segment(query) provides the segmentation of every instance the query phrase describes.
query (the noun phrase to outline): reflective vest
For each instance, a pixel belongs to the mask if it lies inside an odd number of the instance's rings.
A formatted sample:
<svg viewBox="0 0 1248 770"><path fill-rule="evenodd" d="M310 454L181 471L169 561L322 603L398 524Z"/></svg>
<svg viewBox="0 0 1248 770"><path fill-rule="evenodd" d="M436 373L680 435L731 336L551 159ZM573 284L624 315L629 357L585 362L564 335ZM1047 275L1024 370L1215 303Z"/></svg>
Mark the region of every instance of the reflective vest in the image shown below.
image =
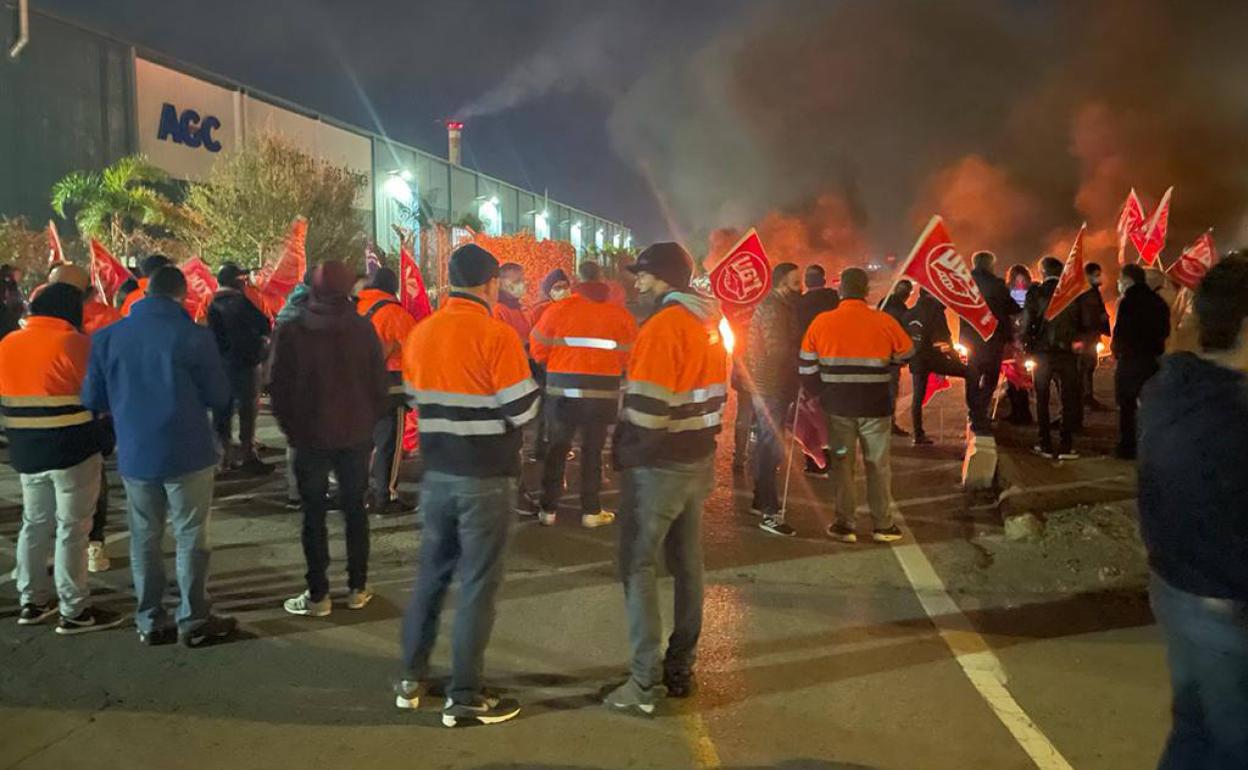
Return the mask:
<svg viewBox="0 0 1248 770"><path fill-rule="evenodd" d="M83 406L80 394L87 370L90 348L90 339L64 320L46 316L33 316L27 319L25 328L7 335L0 343L0 406L9 443L11 464L19 473L35 473L72 467L101 451L93 413Z"/></svg>
<svg viewBox="0 0 1248 770"><path fill-rule="evenodd" d="M530 353L533 359L546 367L546 392L547 396L583 399L618 400L620 393L620 380L637 334L637 325L630 313L617 305L596 301L580 295L575 295L552 305L543 315L530 335Z"/></svg>
<svg viewBox="0 0 1248 770"><path fill-rule="evenodd" d="M721 316L714 301L684 293L670 293L663 298L661 309L642 325L630 357L616 455L621 467L649 466L702 461L713 454L727 392L728 357L718 330Z"/></svg>
<svg viewBox="0 0 1248 770"><path fill-rule="evenodd" d="M419 413L420 442L425 468L459 476L482 477L519 476L520 470L521 428L536 417L539 406L537 386L531 376L529 362L515 330L492 316L488 303L474 296L453 291L437 312L414 327L403 348L403 376L408 395Z"/></svg>
<svg viewBox="0 0 1248 770"><path fill-rule="evenodd" d="M896 319L884 312L869 307L862 299L846 299L836 309L818 315L806 331L799 356L799 373L808 392L818 393L826 414L845 417L885 417L892 414L893 404L890 393L891 367L913 355L913 343Z"/></svg>
<svg viewBox="0 0 1248 770"><path fill-rule="evenodd" d="M410 332L416 325L416 320L393 295L378 289L365 289L360 293L357 303L357 312L371 322L380 339L388 371L397 372L402 371L402 347ZM400 386L397 393L403 393Z"/></svg>

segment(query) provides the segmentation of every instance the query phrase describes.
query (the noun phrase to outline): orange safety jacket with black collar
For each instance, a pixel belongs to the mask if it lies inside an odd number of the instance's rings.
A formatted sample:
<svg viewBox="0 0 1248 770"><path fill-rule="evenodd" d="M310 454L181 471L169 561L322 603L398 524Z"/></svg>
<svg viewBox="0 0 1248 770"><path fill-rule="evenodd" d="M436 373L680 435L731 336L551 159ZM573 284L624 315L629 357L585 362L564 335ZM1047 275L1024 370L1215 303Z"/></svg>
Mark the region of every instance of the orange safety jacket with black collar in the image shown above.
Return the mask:
<svg viewBox="0 0 1248 770"><path fill-rule="evenodd" d="M469 294L452 291L440 309L413 329L403 349L403 375L409 398L419 412L420 443L425 469L461 476L478 477L519 476L520 470L521 428L537 416L539 391L531 376L529 362L515 330L492 316L488 302Z"/></svg>
<svg viewBox="0 0 1248 770"><path fill-rule="evenodd" d="M408 336L417 323L416 319L399 301L394 295L379 289L366 289L360 292L357 303L357 312L371 322L380 340L388 372L402 372L402 348ZM400 385L391 389L392 394L404 392Z"/></svg>
<svg viewBox="0 0 1248 770"><path fill-rule="evenodd" d="M0 396L6 433L10 446L10 463L20 473L36 473L72 467L101 451L100 438L93 413L84 406L81 397L82 384L87 372L90 349L90 339L64 320L46 316L33 316L27 319L25 328L7 335L0 343Z"/></svg>
<svg viewBox="0 0 1248 770"><path fill-rule="evenodd" d="M530 336L530 354L536 362L546 367L546 396L607 402L614 405L619 401L621 377L637 335L637 325L631 314L624 308L608 303L605 284L600 292L595 292L593 286L581 285L575 295L551 305L538 322Z"/></svg>
<svg viewBox="0 0 1248 770"><path fill-rule="evenodd" d="M728 358L718 327L721 316L716 301L687 292L669 292L660 301L660 309L642 325L629 360L623 410L614 441L616 465L621 468L696 463L714 454L727 392Z"/></svg>
<svg viewBox="0 0 1248 770"><path fill-rule="evenodd" d="M882 311L871 308L862 299L845 299L836 309L818 315L807 330L800 349L798 366L803 385L808 392L818 394L826 414L845 417L886 417L892 414L893 404L890 392L891 366L908 359L913 353L913 343L896 319Z"/></svg>

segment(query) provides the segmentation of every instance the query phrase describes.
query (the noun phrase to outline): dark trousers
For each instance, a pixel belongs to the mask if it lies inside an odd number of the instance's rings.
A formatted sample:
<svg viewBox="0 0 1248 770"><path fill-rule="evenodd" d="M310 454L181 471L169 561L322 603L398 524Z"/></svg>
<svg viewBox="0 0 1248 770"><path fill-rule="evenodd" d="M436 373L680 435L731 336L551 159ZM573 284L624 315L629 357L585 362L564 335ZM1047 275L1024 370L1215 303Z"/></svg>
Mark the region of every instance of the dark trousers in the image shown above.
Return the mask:
<svg viewBox="0 0 1248 770"><path fill-rule="evenodd" d="M233 414L237 413L239 420L239 444L244 459L255 455L254 443L258 408L259 386L259 367L238 367L226 364L226 372L231 391L230 407L215 415L217 434L228 461L231 442Z"/></svg>
<svg viewBox="0 0 1248 770"><path fill-rule="evenodd" d="M1003 349L997 345L988 345L972 350L968 360L965 391L970 426L973 433L977 435L992 435L991 419L992 401L999 381L1003 355Z"/></svg>
<svg viewBox="0 0 1248 770"><path fill-rule="evenodd" d="M1180 770L1248 768L1248 605L1242 602L1205 598L1179 590L1154 574L1150 583L1151 604L1166 641L1172 688L1172 727L1158 770Z"/></svg>
<svg viewBox="0 0 1248 770"><path fill-rule="evenodd" d="M443 603L456 572L460 580L451 648L452 674L447 694L454 702L470 703L480 695L485 652L494 624L496 596L503 579L503 562L517 489L515 478L471 478L430 471L422 479L422 507L424 518L417 581L404 617L401 633L403 678L418 681L428 677L430 656L435 646Z"/></svg>
<svg viewBox="0 0 1248 770"><path fill-rule="evenodd" d="M944 355L924 355L911 361L910 367L912 379L913 395L911 414L915 438L924 436L923 419L923 402L926 396L928 378L931 373L950 377L967 377L967 367L962 362Z"/></svg>
<svg viewBox="0 0 1248 770"><path fill-rule="evenodd" d="M896 403L899 395L901 372L902 366L891 366L890 371L889 392L890 396L891 412L893 424L896 424Z"/></svg>
<svg viewBox="0 0 1248 770"><path fill-rule="evenodd" d="M1084 352L1079 354L1079 365L1080 385L1084 405L1095 404L1094 377L1099 361L1096 351L1096 340L1089 343L1092 352Z"/></svg>
<svg viewBox="0 0 1248 770"><path fill-rule="evenodd" d="M1033 373L1037 404L1037 419L1039 427L1039 445L1046 451L1052 451L1050 399L1053 386L1056 382L1060 394L1062 410L1059 451L1065 451L1073 448L1073 435L1082 429L1083 406L1083 394L1080 377L1078 356L1069 352L1054 352L1035 355L1036 366Z"/></svg>
<svg viewBox="0 0 1248 770"><path fill-rule="evenodd" d="M778 493L777 470L783 460L784 450L784 430L790 401L756 395L753 400L758 429L754 470L754 490L752 507L769 517L779 517L781 513L781 504Z"/></svg>
<svg viewBox="0 0 1248 770"><path fill-rule="evenodd" d="M1118 362L1115 374L1115 396L1120 418L1118 452L1125 457L1134 457L1137 449L1137 418L1140 394L1144 385L1158 370L1158 362L1152 358L1122 358Z"/></svg>
<svg viewBox="0 0 1248 770"><path fill-rule="evenodd" d="M602 415L592 414L597 406L604 406L607 412L615 412L614 401L600 405L592 403L579 404L570 402L596 400L592 399L560 399L547 398L544 408L545 412L547 444L544 457L540 506L543 511L556 511L563 490L567 458L577 433L581 434L580 480L580 500L582 513L588 515L598 514L602 509L601 494L603 470L602 457L611 422Z"/></svg>
<svg viewBox="0 0 1248 770"><path fill-rule="evenodd" d="M748 458L748 450L749 440L754 418L754 408L752 395L747 389L736 389L737 407L734 429L734 451L733 462L734 466L743 467Z"/></svg>
<svg viewBox="0 0 1248 770"><path fill-rule="evenodd" d="M338 503L345 515L348 585L349 589L362 589L366 587L370 546L368 521L364 506L364 498L367 485L370 446L329 450L296 447L294 451L294 468L303 508L302 544L307 564L306 578L308 591L313 601L322 601L329 591L327 573L330 562L326 517L328 506L329 475L332 469L338 481Z"/></svg>
<svg viewBox="0 0 1248 770"><path fill-rule="evenodd" d="M389 407L374 427L370 489L374 503L383 504L397 497L397 489L400 466L402 459L402 438L407 410L401 398L392 398Z"/></svg>
<svg viewBox="0 0 1248 770"><path fill-rule="evenodd" d="M1010 405L1010 414L1009 421L1016 425L1030 425L1032 421L1030 402L1030 391L1024 388L1019 388L1007 383L1006 395Z"/></svg>
<svg viewBox="0 0 1248 770"><path fill-rule="evenodd" d="M89 542L104 542L105 536L105 530L108 514L108 484L106 466L101 462L101 477L100 488L92 520L92 526L88 538Z"/></svg>

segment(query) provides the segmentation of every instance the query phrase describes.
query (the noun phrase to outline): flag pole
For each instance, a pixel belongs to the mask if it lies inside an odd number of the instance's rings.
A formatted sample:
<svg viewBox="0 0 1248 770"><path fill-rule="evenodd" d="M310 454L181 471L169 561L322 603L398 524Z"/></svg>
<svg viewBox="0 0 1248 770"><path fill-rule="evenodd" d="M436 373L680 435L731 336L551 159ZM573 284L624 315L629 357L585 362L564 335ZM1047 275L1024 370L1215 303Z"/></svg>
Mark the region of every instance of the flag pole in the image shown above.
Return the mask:
<svg viewBox="0 0 1248 770"><path fill-rule="evenodd" d="M792 426L789 433L789 437L785 477L784 487L780 509L782 516L786 515L791 475L794 453L794 448L797 442L796 435L796 428L799 412L799 405L801 401L801 392L799 388L798 398L794 402Z"/></svg>
<svg viewBox="0 0 1248 770"><path fill-rule="evenodd" d="M888 290L881 300L877 309L882 309L883 305L892 294L896 287L905 277L906 271L917 256L918 245L923 242L930 231L942 219L938 214L933 216L919 236L906 259L895 272L892 282Z"/></svg>

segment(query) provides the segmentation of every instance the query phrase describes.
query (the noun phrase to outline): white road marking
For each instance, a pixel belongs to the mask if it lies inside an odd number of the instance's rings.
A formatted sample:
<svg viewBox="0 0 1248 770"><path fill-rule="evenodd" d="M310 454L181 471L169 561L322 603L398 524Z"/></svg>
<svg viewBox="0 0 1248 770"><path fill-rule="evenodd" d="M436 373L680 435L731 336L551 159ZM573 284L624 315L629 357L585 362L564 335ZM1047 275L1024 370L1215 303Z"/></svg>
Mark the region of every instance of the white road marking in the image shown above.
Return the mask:
<svg viewBox="0 0 1248 770"><path fill-rule="evenodd" d="M1073 770L1072 766L1028 715L1009 691L1006 673L999 659L961 611L917 542L899 512L895 517L896 523L903 531L908 542L891 549L911 585L925 612L952 653L970 682L1039 770Z"/></svg>

